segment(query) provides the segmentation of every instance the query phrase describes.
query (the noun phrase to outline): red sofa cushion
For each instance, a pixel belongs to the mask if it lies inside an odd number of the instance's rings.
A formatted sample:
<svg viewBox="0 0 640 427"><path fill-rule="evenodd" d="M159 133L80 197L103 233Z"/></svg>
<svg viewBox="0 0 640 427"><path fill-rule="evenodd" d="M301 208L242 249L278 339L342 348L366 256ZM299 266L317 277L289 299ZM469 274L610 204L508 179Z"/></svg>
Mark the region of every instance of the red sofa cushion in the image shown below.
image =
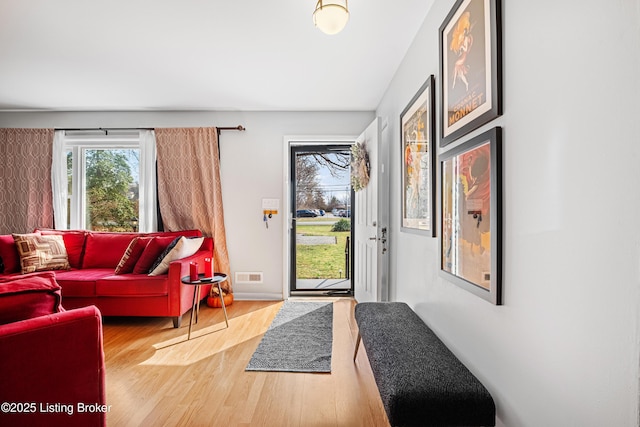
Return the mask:
<svg viewBox="0 0 640 427"><path fill-rule="evenodd" d="M0 324L6 324L62 311L60 304L61 300L61 288L56 281L54 272L43 272L23 275L16 278L12 278L0 279Z"/></svg>
<svg viewBox="0 0 640 427"><path fill-rule="evenodd" d="M164 251L175 239L179 239L179 237L168 236L170 237L154 237L147 245L135 266L133 270L133 274L148 274L150 269L158 258Z"/></svg>
<svg viewBox="0 0 640 427"><path fill-rule="evenodd" d="M132 239L140 235L137 233L131 233L89 232L86 238L85 248L82 263L82 269L95 268L110 268L115 269Z"/></svg>
<svg viewBox="0 0 640 427"><path fill-rule="evenodd" d="M82 256L87 232L80 230L61 230L41 229L35 231L39 231L43 235L62 235L71 268L80 268L82 264Z"/></svg>
<svg viewBox="0 0 640 427"><path fill-rule="evenodd" d="M100 269L75 270L55 272L57 281L63 289L62 290L63 297L92 297L96 295L96 281L113 274L113 269L109 268L104 268Z"/></svg>
<svg viewBox="0 0 640 427"><path fill-rule="evenodd" d="M110 296L114 297L129 296L165 296L169 294L168 285L168 276L151 276L143 275L128 274L124 275L113 275L100 279L96 283L96 296Z"/></svg>
<svg viewBox="0 0 640 427"><path fill-rule="evenodd" d="M0 235L0 257L4 265L4 269L3 274L9 274L19 272L21 271L21 267L19 254L12 234L7 235Z"/></svg>

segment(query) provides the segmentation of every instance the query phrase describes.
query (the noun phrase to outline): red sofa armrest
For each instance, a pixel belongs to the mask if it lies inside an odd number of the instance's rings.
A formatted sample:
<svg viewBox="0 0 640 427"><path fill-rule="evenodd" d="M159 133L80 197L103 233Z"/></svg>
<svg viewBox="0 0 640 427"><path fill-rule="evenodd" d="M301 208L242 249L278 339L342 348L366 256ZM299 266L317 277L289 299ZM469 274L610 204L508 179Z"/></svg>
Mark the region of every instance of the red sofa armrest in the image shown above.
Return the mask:
<svg viewBox="0 0 640 427"><path fill-rule="evenodd" d="M105 383L105 371L101 314L95 305L29 319L0 326L0 403L7 402L9 411L0 411L0 425L95 426L104 426L109 408L106 404Z"/></svg>

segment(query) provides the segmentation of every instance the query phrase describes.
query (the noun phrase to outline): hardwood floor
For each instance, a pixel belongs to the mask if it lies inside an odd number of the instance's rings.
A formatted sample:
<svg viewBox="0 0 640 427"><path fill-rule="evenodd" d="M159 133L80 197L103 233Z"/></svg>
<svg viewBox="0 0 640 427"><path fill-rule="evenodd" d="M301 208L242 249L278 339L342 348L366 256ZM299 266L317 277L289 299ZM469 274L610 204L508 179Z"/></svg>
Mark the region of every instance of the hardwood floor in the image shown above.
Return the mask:
<svg viewBox="0 0 640 427"><path fill-rule="evenodd" d="M282 304L276 301L237 301L228 307L229 328L225 329L224 318L221 310L201 305L199 322L192 331L191 340L186 341L190 311L184 316L182 328L174 329L171 320L155 318L104 318L104 346L106 361L107 403L112 407L106 418L109 426L359 426L389 426L363 347L358 353L357 364L352 361L357 328L353 316L353 299L332 299L334 303L332 374L318 374L263 372L248 372L244 370L263 335Z"/></svg>

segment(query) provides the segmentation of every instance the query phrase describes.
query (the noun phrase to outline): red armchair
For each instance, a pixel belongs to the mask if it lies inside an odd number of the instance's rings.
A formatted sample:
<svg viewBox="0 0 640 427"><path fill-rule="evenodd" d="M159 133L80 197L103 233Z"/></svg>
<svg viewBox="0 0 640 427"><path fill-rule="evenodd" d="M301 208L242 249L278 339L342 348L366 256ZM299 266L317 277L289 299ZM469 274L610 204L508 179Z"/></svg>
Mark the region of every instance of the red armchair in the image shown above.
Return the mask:
<svg viewBox="0 0 640 427"><path fill-rule="evenodd" d="M0 282L0 324L0 348L0 425L23 426L43 425L52 426L106 426L106 415L110 408L106 403L105 386L105 371L103 347L101 314L95 306L65 311L60 306L60 288L51 272L24 276L16 280Z"/></svg>

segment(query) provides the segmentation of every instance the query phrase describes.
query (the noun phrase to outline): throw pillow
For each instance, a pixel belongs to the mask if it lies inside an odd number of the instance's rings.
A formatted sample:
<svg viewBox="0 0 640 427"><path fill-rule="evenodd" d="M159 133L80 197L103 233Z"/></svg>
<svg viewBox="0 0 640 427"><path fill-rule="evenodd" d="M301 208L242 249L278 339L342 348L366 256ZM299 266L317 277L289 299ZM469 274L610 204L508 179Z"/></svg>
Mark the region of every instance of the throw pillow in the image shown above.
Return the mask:
<svg viewBox="0 0 640 427"><path fill-rule="evenodd" d="M134 267L133 274L147 274L154 263L160 255L174 240L176 241L180 239L179 237L154 237L149 242Z"/></svg>
<svg viewBox="0 0 640 427"><path fill-rule="evenodd" d="M23 274L39 271L70 269L68 258L62 235L50 235L44 236L37 233L31 234L13 234L20 258L22 273Z"/></svg>
<svg viewBox="0 0 640 427"><path fill-rule="evenodd" d="M137 262L141 256L152 237L135 237L130 243L117 266L114 272L115 275L122 274L132 273Z"/></svg>
<svg viewBox="0 0 640 427"><path fill-rule="evenodd" d="M177 238L161 253L151 266L148 271L149 275L158 275L156 274L150 274L157 269L161 269L165 267L168 269L168 265L170 261L174 259L175 255L179 252L186 238L183 236ZM167 259L166 264L162 264L166 258Z"/></svg>
<svg viewBox="0 0 640 427"><path fill-rule="evenodd" d="M45 272L43 273L35 273L13 278L0 279L0 324L5 324L19 321L64 311L60 304L61 300L61 288L57 283L53 272Z"/></svg>
<svg viewBox="0 0 640 427"><path fill-rule="evenodd" d="M0 235L0 259L1 257L4 265L4 270L3 272L7 274L19 272L21 270L20 261L20 257L17 250L14 238L11 234L5 235Z"/></svg>
<svg viewBox="0 0 640 427"><path fill-rule="evenodd" d="M82 257L82 269L95 268L109 268L114 269L120 260L123 254L133 238L141 236L137 233L127 232L98 232L92 231L87 234L84 250Z"/></svg>
<svg viewBox="0 0 640 427"><path fill-rule="evenodd" d="M169 264L173 261L188 257L194 255L199 249L204 241L204 237L189 238L182 236L173 248L169 247L160 255L150 270L149 276L155 276L165 274L168 272Z"/></svg>
<svg viewBox="0 0 640 427"><path fill-rule="evenodd" d="M82 255L85 243L85 240L88 233L82 230L63 230L41 229L35 230L43 235L61 235L63 239L69 262L71 268L81 268L82 264Z"/></svg>

